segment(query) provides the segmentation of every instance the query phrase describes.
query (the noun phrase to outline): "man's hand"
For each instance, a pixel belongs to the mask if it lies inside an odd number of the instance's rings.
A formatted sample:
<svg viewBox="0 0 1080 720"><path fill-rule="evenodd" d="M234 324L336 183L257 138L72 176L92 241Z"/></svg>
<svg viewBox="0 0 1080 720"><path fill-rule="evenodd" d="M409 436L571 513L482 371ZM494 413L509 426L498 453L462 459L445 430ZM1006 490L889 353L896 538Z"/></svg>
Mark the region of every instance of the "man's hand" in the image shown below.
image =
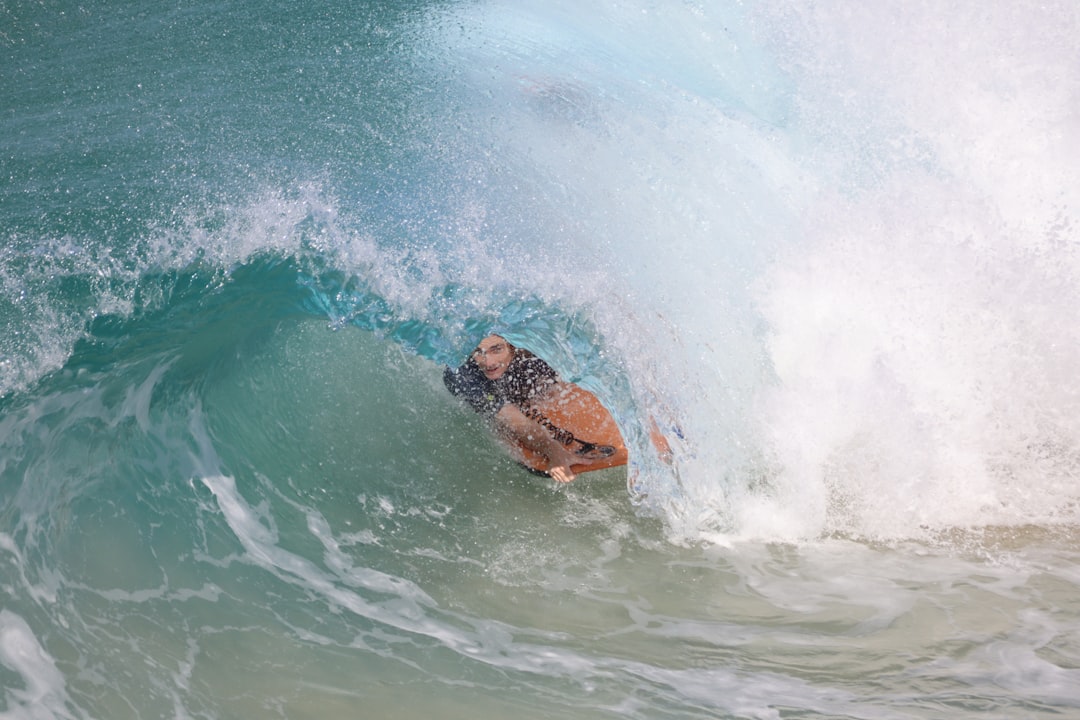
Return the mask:
<svg viewBox="0 0 1080 720"><path fill-rule="evenodd" d="M549 468L548 473L552 479L559 483L565 484L571 482L576 479L576 476L568 465L551 465Z"/></svg>

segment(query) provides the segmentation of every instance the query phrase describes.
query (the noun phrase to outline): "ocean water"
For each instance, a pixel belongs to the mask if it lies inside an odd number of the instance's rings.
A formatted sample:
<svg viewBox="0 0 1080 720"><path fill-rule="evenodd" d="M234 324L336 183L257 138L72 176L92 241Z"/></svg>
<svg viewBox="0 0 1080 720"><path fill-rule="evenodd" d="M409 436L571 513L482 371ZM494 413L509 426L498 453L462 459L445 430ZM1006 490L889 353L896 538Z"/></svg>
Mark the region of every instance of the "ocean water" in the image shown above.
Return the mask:
<svg viewBox="0 0 1080 720"><path fill-rule="evenodd" d="M860 718L1080 718L1080 61L1080 11L1074 2L694 2L528 0L126 3L2 3L0 11L0 718ZM526 474L503 455L477 419L444 391L440 374L493 328L548 359L564 376L594 390L615 415L632 451L632 468L586 474L566 488ZM671 437L676 460L662 463L647 439L652 420Z"/></svg>

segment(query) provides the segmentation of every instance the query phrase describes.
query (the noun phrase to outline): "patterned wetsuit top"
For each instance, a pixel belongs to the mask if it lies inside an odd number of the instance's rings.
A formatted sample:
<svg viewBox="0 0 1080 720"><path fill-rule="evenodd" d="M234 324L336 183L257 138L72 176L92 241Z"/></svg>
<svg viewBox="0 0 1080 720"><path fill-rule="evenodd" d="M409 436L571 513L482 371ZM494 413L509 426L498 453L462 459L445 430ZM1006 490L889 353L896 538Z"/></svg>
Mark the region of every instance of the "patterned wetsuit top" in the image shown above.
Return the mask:
<svg viewBox="0 0 1080 720"><path fill-rule="evenodd" d="M532 399L548 390L557 380L557 374L546 362L525 350L515 348L514 357L501 377L493 381L488 379L472 357L458 369L446 368L443 379L446 386L452 394L464 400L477 412L487 417L493 417L505 404L513 404L524 410Z"/></svg>

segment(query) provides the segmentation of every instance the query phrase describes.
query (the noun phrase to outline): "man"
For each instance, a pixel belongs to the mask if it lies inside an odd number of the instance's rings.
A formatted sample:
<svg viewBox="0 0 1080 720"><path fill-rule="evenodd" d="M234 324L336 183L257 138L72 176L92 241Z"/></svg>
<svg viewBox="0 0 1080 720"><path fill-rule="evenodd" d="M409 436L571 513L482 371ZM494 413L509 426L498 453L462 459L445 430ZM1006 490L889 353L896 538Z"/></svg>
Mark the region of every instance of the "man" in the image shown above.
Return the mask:
<svg viewBox="0 0 1080 720"><path fill-rule="evenodd" d="M451 393L463 399L477 412L491 420L497 433L545 457L551 466L546 473L557 482L567 483L576 479L570 465L588 465L605 456L606 446L584 445L578 453L565 446L539 422L526 414L531 401L558 390L564 383L547 363L530 352L512 345L500 336L492 334L483 339L459 369L446 368L444 382Z"/></svg>

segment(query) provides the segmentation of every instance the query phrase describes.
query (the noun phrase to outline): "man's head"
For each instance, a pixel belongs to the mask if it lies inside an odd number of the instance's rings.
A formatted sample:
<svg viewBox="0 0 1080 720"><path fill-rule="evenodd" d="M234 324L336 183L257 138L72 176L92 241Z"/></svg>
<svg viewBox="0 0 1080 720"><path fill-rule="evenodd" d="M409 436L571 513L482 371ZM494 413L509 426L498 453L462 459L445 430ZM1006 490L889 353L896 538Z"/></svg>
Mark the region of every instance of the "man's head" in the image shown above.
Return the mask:
<svg viewBox="0 0 1080 720"><path fill-rule="evenodd" d="M472 358L488 380L496 380L502 377L514 356L514 347L500 336L492 334L486 337L479 343L471 355Z"/></svg>

